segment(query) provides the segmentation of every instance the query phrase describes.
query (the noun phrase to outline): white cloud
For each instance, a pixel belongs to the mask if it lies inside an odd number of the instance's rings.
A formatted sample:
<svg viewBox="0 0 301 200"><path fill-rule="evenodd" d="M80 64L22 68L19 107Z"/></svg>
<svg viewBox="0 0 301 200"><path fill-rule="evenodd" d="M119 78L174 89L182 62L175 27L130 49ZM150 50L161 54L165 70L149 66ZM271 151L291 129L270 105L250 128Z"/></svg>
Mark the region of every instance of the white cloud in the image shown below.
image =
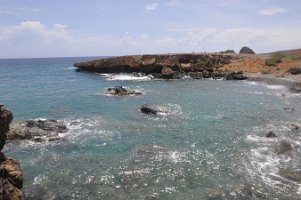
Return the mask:
<svg viewBox="0 0 301 200"><path fill-rule="evenodd" d="M266 16L270 16L282 13L289 11L288 10L284 8L270 7L272 8L268 8L259 10L259 14L262 15Z"/></svg>
<svg viewBox="0 0 301 200"><path fill-rule="evenodd" d="M0 28L0 52L1 58L16 57L44 57L55 56L59 57L66 56L121 55L151 53L163 53L186 52L219 51L229 49L233 49L237 51L243 46L249 46L257 52L266 52L278 50L292 49L301 47L301 42L299 38L301 34L301 27L256 28L242 27L220 30L213 27L195 28L168 29L166 33L160 36L156 36L144 33L137 33L133 34L129 32L119 35L75 35L66 25L60 24L55 24L48 26L38 21L26 21L17 25Z"/></svg>
<svg viewBox="0 0 301 200"><path fill-rule="evenodd" d="M148 11L151 11L156 10L159 4L155 2L156 3L148 4L150 5L145 5L145 9Z"/></svg>

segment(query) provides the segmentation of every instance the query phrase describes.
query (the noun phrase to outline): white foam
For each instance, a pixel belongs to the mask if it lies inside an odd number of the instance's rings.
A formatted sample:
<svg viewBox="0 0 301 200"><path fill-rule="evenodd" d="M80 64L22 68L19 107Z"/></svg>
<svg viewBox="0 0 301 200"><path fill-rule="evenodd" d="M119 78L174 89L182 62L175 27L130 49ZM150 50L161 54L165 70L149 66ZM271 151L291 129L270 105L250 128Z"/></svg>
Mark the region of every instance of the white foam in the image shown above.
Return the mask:
<svg viewBox="0 0 301 200"><path fill-rule="evenodd" d="M268 88L274 90L280 90L285 89L285 86L279 85L264 85Z"/></svg>
<svg viewBox="0 0 301 200"><path fill-rule="evenodd" d="M127 80L142 81L151 80L151 77L149 76L134 76L130 74L118 74L110 75L104 74L104 77L105 75L108 79L109 80L119 80L123 81Z"/></svg>

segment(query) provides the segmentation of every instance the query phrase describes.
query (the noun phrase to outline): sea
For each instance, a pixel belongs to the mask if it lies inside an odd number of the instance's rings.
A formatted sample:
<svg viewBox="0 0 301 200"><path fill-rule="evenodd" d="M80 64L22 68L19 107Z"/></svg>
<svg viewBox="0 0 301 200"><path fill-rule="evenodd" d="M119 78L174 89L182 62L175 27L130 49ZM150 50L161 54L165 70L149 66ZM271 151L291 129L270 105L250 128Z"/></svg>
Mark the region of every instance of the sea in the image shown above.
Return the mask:
<svg viewBox="0 0 301 200"><path fill-rule="evenodd" d="M33 199L50 200L76 199L83 200L109 199L136 200L164 199L169 200L267 199L288 200L301 199L301 183L283 176L283 170L290 169L301 170L301 130L294 127L301 125L301 95L294 93L284 86L248 81L229 81L205 79L196 80L186 77L180 80L155 80L148 76L136 77L129 74L106 74L77 72L73 66L75 62L96 59L91 57L71 58L2 59L0 59L0 102L13 112L14 118L13 122L30 119L55 119L64 121L70 131L60 135L60 140L50 142L16 141L8 143L4 149L6 154L19 160L24 174L24 192ZM120 86L143 93L139 96L110 96L105 94L106 88ZM295 151L290 155L281 155L276 152L276 147L281 140L289 142ZM162 111L158 116L149 116L141 113L140 108L145 103ZM265 137L269 131L275 132L278 138Z"/></svg>

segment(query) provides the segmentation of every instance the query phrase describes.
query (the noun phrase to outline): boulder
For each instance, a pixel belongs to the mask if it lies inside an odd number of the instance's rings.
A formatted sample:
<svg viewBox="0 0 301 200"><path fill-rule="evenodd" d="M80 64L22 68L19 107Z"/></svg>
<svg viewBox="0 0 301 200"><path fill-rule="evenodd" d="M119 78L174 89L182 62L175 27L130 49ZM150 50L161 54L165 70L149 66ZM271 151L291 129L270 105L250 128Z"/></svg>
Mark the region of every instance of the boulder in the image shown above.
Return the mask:
<svg viewBox="0 0 301 200"><path fill-rule="evenodd" d="M28 120L15 123L11 125L11 129L8 133L8 140L25 140L42 141L46 141L46 139L57 137L59 133L64 133L68 131L67 127L66 126L63 122L52 119L47 119L49 120Z"/></svg>
<svg viewBox="0 0 301 200"><path fill-rule="evenodd" d="M108 88L106 92L106 94L119 96L123 96L136 95L134 96L140 95L143 93L132 90L128 90L125 88L121 86L116 86L112 88Z"/></svg>
<svg viewBox="0 0 301 200"><path fill-rule="evenodd" d="M209 71L205 70L202 72L203 79L204 78L210 78L211 77L211 73Z"/></svg>
<svg viewBox="0 0 301 200"><path fill-rule="evenodd" d="M255 54L255 52L250 48L245 46L241 48L239 54Z"/></svg>
<svg viewBox="0 0 301 200"><path fill-rule="evenodd" d="M288 72L292 74L292 75L296 75L301 74L301 67L293 67L289 69Z"/></svg>
<svg viewBox="0 0 301 200"><path fill-rule="evenodd" d="M226 75L225 74L225 79L228 80L245 80L248 78L242 74L244 73L242 72L232 72L230 73Z"/></svg>
<svg viewBox="0 0 301 200"><path fill-rule="evenodd" d="M267 135L265 136L269 138L274 138L278 136L272 131L269 131Z"/></svg>
<svg viewBox="0 0 301 200"><path fill-rule="evenodd" d="M169 67L163 67L161 71L161 73L163 77L164 78L168 79L172 79L173 77L174 71Z"/></svg>
<svg viewBox="0 0 301 200"><path fill-rule="evenodd" d="M157 115L157 114L159 111L157 109L153 108L146 104L145 104L143 105L142 105L140 109L142 113L149 115Z"/></svg>
<svg viewBox="0 0 301 200"><path fill-rule="evenodd" d="M224 79L226 75L227 74L217 72L213 72L211 76L212 76L213 79Z"/></svg>
<svg viewBox="0 0 301 200"><path fill-rule="evenodd" d="M289 153L293 151L293 149L291 145L292 144L290 144L286 141L282 141L278 143L277 142L276 148L276 152L280 154L285 154Z"/></svg>
<svg viewBox="0 0 301 200"><path fill-rule="evenodd" d="M11 112L3 107L3 105L1 105L0 110L0 150L1 152L5 144L7 137L7 133L9 130L9 126L13 118L13 116Z"/></svg>
<svg viewBox="0 0 301 200"><path fill-rule="evenodd" d="M176 71L173 73L173 77L171 78L176 79L182 79L185 75L182 73L178 71Z"/></svg>

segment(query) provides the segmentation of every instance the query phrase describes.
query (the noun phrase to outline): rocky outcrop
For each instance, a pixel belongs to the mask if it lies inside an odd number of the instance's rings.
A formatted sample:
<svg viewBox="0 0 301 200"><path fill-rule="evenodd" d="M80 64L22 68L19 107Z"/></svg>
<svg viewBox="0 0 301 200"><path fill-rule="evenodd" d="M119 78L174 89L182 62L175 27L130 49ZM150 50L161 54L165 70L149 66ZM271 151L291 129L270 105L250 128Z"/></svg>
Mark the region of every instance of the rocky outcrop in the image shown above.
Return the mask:
<svg viewBox="0 0 301 200"><path fill-rule="evenodd" d="M231 60L236 58L236 55L220 54L165 54L161 55L148 55L126 56L108 58L96 60L85 62L75 63L74 66L81 71L90 71L104 73L122 73L140 72L148 74L157 73L161 73L163 68L166 67L170 68L172 71L176 71L184 73L191 72L197 72L207 70L209 69L209 71L231 62Z"/></svg>
<svg viewBox="0 0 301 200"><path fill-rule="evenodd" d="M67 127L66 126L63 122L51 119L47 120L28 120L19 122L12 124L9 133L8 131L7 139L10 140L32 140L38 142L59 140L59 136L58 138L59 133L64 133L68 131Z"/></svg>
<svg viewBox="0 0 301 200"><path fill-rule="evenodd" d="M11 158L6 157L6 156L3 152L0 152L0 199L7 200L18 200L23 199L23 194L21 190L23 186L23 175L21 170L20 165L17 161ZM7 133L9 130L9 126L13 118L13 116L11 112L1 106L0 109L0 127L1 151L5 143L7 137Z"/></svg>
<svg viewBox="0 0 301 200"><path fill-rule="evenodd" d="M250 48L245 46L241 48L239 54L255 54L255 52Z"/></svg>
<svg viewBox="0 0 301 200"><path fill-rule="evenodd" d="M106 92L107 95L122 96L134 96L141 95L142 93L138 91L133 90L129 90L121 86L116 86L112 88L108 88Z"/></svg>
<svg viewBox="0 0 301 200"><path fill-rule="evenodd" d="M157 115L159 111L160 110L158 110L154 108L149 106L150 105L145 104L143 105L142 105L140 109L142 113L149 115Z"/></svg>

